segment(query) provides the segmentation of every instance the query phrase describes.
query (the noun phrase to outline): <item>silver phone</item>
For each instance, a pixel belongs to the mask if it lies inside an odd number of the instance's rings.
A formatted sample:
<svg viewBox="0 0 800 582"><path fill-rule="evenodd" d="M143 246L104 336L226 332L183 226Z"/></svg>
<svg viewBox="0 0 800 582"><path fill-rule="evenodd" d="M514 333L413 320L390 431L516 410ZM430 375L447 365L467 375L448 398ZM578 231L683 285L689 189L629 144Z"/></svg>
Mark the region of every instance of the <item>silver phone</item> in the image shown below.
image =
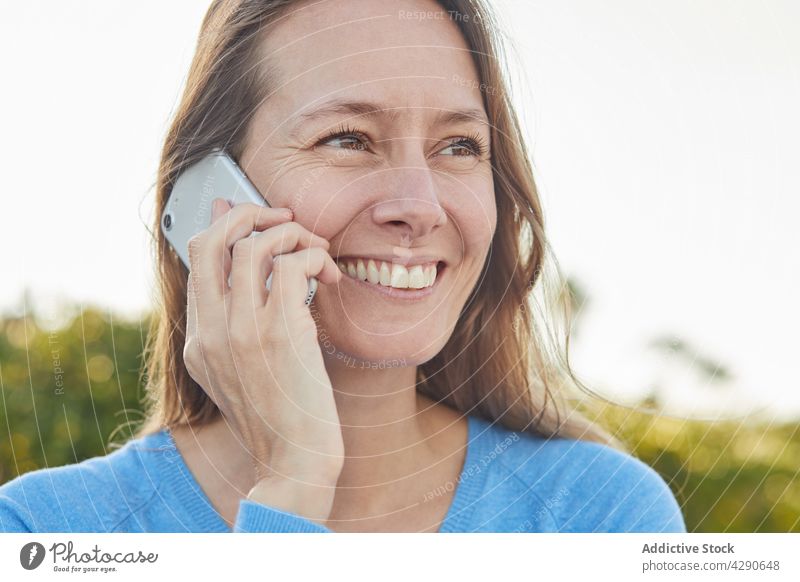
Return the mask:
<svg viewBox="0 0 800 582"><path fill-rule="evenodd" d="M213 199L218 197L226 199L234 205L242 203L253 203L265 207L269 205L231 156L221 149L215 149L207 156L181 173L172 190L161 217L160 225L165 237L188 269L190 268L188 249L188 244L191 237L207 228L211 221L211 208ZM313 299L319 283L316 278L310 277L305 304L309 305ZM272 274L266 280L266 288L270 289ZM253 231L250 236L256 236L260 231Z"/></svg>

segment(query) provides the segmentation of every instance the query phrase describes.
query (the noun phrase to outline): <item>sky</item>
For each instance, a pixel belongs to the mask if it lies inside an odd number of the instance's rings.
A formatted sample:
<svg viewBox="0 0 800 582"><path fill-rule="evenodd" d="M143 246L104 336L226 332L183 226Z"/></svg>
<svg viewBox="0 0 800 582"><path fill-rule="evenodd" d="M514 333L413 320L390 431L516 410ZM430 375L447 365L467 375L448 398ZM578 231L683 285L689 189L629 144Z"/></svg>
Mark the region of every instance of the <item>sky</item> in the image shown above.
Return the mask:
<svg viewBox="0 0 800 582"><path fill-rule="evenodd" d="M577 375L599 392L619 402L632 402L659 383L661 399L677 414L706 417L757 412L779 418L800 415L800 306L800 234L795 225L800 207L800 3L789 0L651 1L499 0L495 3L509 42L514 101L528 137L552 248L563 272L578 282L588 298L580 316L571 358ZM0 147L5 210L0 213L0 243L6 268L0 291L0 311L21 311L23 290L53 325L66 315L62 302L73 300L136 317L150 307L153 285L147 232L153 211L155 173L161 143L184 82L207 1L130 2L85 1L9 3L0 22L0 49L4 90L0 96ZM678 337L690 347L688 359L656 351L648 345L663 336ZM719 361L732 375L728 381L711 380L700 371L699 359Z"/></svg>

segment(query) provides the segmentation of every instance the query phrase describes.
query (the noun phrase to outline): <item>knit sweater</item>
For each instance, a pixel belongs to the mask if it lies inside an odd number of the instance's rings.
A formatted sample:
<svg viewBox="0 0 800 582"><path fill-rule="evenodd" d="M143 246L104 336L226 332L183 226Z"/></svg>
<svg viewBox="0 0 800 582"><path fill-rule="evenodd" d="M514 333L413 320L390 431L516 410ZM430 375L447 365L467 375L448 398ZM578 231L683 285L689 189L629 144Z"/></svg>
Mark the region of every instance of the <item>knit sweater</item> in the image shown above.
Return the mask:
<svg viewBox="0 0 800 582"><path fill-rule="evenodd" d="M449 483L427 493L420 504L446 493L453 495L449 509L440 525L439 532L686 532L681 510L665 481L651 468L634 457L601 444L564 438L544 438L525 432L517 432L475 416L468 416L468 443L464 465L456 483ZM232 530L219 515L185 463L168 428L130 441L111 453L64 466L31 471L0 486L0 532L333 532L327 527L296 514L242 498Z"/></svg>

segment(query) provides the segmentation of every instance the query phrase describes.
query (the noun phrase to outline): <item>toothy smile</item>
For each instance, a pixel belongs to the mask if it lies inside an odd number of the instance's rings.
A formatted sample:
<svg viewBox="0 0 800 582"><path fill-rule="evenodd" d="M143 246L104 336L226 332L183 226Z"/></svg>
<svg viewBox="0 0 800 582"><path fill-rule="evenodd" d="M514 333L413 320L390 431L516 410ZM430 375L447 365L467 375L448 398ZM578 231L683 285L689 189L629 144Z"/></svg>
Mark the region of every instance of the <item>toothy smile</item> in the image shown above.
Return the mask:
<svg viewBox="0 0 800 582"><path fill-rule="evenodd" d="M336 262L342 272L352 278L376 285L400 289L421 289L433 286L436 280L438 270L444 267L444 262L435 260L411 265L405 265L377 259L362 257L338 257Z"/></svg>

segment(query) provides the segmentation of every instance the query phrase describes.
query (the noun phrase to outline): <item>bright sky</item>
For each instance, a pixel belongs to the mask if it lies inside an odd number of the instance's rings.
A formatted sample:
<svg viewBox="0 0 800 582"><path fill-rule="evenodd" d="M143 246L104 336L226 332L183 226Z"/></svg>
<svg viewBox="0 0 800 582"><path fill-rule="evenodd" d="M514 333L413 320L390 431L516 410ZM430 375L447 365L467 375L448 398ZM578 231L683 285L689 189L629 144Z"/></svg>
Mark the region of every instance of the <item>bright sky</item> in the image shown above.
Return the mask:
<svg viewBox="0 0 800 582"><path fill-rule="evenodd" d="M658 380L673 411L709 415L722 410L744 412L762 407L779 414L800 414L800 306L800 232L795 225L800 205L800 4L791 0L639 1L504 0L496 2L515 46L515 98L532 143L533 158L553 247L564 271L578 280L590 297L572 352L578 376L609 396L627 399ZM57 317L59 298L90 302L133 314L148 308L152 284L146 227L150 222L156 165L163 135L185 78L207 2L185 1L127 3L83 0L79 2L28 2L5 5L0 31L4 91L0 95L0 127L5 211L0 212L0 242L7 271L0 289L0 309L18 308L26 285L36 303ZM671 333L728 367L735 377L729 384L708 383L691 359L666 362L645 347L652 338Z"/></svg>

